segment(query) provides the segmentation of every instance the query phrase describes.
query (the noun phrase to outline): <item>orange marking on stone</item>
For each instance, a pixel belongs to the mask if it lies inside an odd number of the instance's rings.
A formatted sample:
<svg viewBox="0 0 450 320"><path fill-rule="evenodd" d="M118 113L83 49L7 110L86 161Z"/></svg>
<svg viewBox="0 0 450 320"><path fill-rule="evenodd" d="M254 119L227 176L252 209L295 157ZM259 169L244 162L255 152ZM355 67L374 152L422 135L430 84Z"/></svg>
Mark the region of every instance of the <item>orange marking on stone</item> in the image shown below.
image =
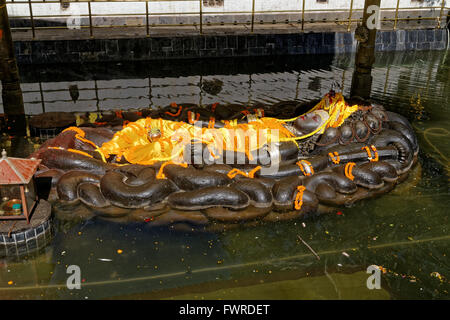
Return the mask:
<svg viewBox="0 0 450 320"><path fill-rule="evenodd" d="M379 160L379 158L377 150L375 146L373 145L371 145L370 148L367 146L361 148L361 150L365 150L367 152L368 156L368 160L372 162L375 162ZM372 154L371 149L374 153L373 157Z"/></svg>
<svg viewBox="0 0 450 320"><path fill-rule="evenodd" d="M296 163L298 165L302 172L304 176L310 176L314 174L314 170L310 162L306 160L301 160ZM310 171L311 172L306 172L305 168L305 164L309 167Z"/></svg>
<svg viewBox="0 0 450 320"><path fill-rule="evenodd" d="M156 177L158 179L165 179L166 177L163 172L164 167L168 165L168 164L172 164L182 166L182 167L187 168L188 165L185 163L176 163L172 161L169 161L162 164L158 173Z"/></svg>
<svg viewBox="0 0 450 320"><path fill-rule="evenodd" d="M340 162L340 158L338 152L333 152L335 153L330 152L329 154L328 152L328 155L334 164L339 164Z"/></svg>
<svg viewBox="0 0 450 320"><path fill-rule="evenodd" d="M239 174L244 176L246 177L248 176L247 173L240 170L236 168L235 168L231 170L230 170L227 175L230 179L232 179L237 175Z"/></svg>
<svg viewBox="0 0 450 320"><path fill-rule="evenodd" d="M302 206L303 202L303 195L305 189L307 189L303 186L299 186L298 185L297 190L298 191L296 197L294 201L294 206L296 210L300 210Z"/></svg>
<svg viewBox="0 0 450 320"><path fill-rule="evenodd" d="M353 181L354 180L354 176L352 174L353 167L356 165L354 162L351 162L347 163L344 169L345 175L348 178Z"/></svg>
<svg viewBox="0 0 450 320"><path fill-rule="evenodd" d="M249 178L254 178L254 174L261 169L261 166L258 166L256 167L249 172L248 175Z"/></svg>
<svg viewBox="0 0 450 320"><path fill-rule="evenodd" d="M179 108L177 112L176 113L172 113L168 111L165 112L165 114L167 114L171 116L176 117L180 115L182 110L182 106L179 106ZM171 104L172 107L176 107L176 104L174 105Z"/></svg>

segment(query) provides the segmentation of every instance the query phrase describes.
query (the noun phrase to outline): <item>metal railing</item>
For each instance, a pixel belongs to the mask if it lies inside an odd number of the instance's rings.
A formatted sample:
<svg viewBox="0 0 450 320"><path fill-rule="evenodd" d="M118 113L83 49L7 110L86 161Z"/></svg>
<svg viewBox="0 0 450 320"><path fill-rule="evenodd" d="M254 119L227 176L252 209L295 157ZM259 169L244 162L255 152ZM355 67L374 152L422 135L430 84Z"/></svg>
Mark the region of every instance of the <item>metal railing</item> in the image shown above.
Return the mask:
<svg viewBox="0 0 450 320"><path fill-rule="evenodd" d="M354 19L355 12L362 12L363 8L354 8L354 1L351 0L348 11L341 9L305 9L306 0L301 0L301 7L297 10L255 10L255 2L263 0L246 0L251 2L251 11L204 11L203 4L203 0L133 0L130 2L145 2L145 12L139 13L104 13L98 14L92 13L91 3L119 2L128 3L131 1L121 0L62 0L39 0L33 1L29 0L19 1L10 0L6 2L8 6L18 4L24 4L28 3L29 10L29 14L24 16L10 16L10 18L19 19L30 19L30 26L22 27L12 27L11 30L31 30L33 39L36 37L36 30L51 29L67 29L67 26L62 25L58 26L35 26L35 19L64 18L74 17L71 15L37 15L33 14L33 5L39 4L72 3L86 3L87 7L87 14L79 14L78 17L83 18L88 18L88 25L80 25L79 28L89 28L89 35L94 38L94 29L99 28L117 28L136 27L141 28L145 27L146 35L150 37L150 28L157 27L182 27L191 26L196 28L201 35L205 26L226 25L250 25L250 32L253 33L255 29L255 16L259 14L299 14L300 19L293 21L286 20L282 21L277 21L273 20L272 25L280 22L287 23L298 23L303 31L305 27L305 23L316 22L322 22L335 23L347 26L348 32L355 23L361 22L362 18ZM450 7L446 7L446 0L441 0L440 6L422 7L415 7L399 8L400 0L397 0L396 8L381 8L381 12L393 12L395 17L391 18L383 17L380 22L393 22L393 29L396 29L400 21L408 21L436 20L436 27L441 28L445 10L449 11ZM150 12L148 4L152 2L189 2L198 3L199 10L187 12ZM105 25L95 25L92 19L96 17L145 17L145 24ZM173 24L150 23L150 17L155 16L187 16L185 15L198 16L198 22ZM244 14L252 16L250 21L242 22L204 22L204 15L235 15L237 14ZM348 12L348 18L344 19L308 21L304 18L306 13L319 13L321 12L330 12L343 13ZM421 10L435 10L440 12L436 17L399 17L399 12ZM261 19L260 24L265 24Z"/></svg>

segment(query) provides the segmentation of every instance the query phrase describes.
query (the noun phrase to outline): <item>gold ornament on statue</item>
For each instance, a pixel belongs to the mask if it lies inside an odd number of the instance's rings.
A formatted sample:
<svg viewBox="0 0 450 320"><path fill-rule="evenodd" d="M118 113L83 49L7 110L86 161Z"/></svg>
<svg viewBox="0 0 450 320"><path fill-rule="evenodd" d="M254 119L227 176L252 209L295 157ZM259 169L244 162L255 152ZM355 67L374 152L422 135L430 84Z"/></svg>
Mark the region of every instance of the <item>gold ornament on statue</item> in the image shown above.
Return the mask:
<svg viewBox="0 0 450 320"><path fill-rule="evenodd" d="M159 128L151 128L148 133L148 138L150 142L154 142L155 141L161 137L161 132Z"/></svg>

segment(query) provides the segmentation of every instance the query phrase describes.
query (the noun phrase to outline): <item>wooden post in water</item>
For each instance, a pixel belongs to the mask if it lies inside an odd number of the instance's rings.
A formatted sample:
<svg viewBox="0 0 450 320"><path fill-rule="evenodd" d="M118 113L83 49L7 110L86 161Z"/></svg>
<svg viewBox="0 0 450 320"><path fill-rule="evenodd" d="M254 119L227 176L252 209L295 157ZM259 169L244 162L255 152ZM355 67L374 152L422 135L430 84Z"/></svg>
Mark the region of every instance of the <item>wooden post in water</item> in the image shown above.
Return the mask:
<svg viewBox="0 0 450 320"><path fill-rule="evenodd" d="M19 73L15 56L7 10L5 0L0 0L0 77L2 84L2 95L3 105L6 123L9 132L14 135L22 136L26 136L26 131L24 107L23 98L20 83Z"/></svg>
<svg viewBox="0 0 450 320"><path fill-rule="evenodd" d="M355 70L353 74L351 89L351 96L358 96L366 99L370 97L372 81L371 71L375 58L376 27L373 26L373 22L376 22L379 17L377 19L373 19L376 14L371 11L367 12L369 7L374 5L378 7L379 11L381 0L365 0L365 1L362 25L358 26L355 32L355 37L358 41L358 45L355 58ZM368 24L368 19L369 21L370 27Z"/></svg>

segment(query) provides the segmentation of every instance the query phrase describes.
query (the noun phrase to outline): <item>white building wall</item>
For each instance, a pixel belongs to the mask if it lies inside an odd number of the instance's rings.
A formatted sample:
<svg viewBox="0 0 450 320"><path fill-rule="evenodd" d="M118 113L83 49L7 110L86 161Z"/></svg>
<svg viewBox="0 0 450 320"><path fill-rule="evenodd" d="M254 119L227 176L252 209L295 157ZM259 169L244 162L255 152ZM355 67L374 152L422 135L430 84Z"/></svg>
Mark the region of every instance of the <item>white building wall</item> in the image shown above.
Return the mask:
<svg viewBox="0 0 450 320"><path fill-rule="evenodd" d="M105 2L91 2L92 14L116 14L120 15L133 14L145 14L145 1L137 2L130 1L118 2L113 1ZM191 1L153 1L149 2L149 12L155 14L178 14L182 13L189 14L195 14L199 12L200 5L198 0ZM62 9L60 3L35 3L32 7L34 16L48 16L75 15L79 14L84 15L88 15L88 6L87 2L82 2L74 3L73 1L68 9ZM303 0L255 0L255 11L295 11L302 10ZM212 13L225 14L239 11L244 12L251 12L252 8L252 0L223 0L223 6L217 7L202 6L204 14ZM315 0L306 0L305 5L305 10L324 10L337 9L345 11L349 11L351 0L330 0L326 3L318 2ZM14 3L8 3L8 13L10 17L14 17L29 16L28 0L15 0ZM437 7L442 4L442 0L415 1L411 0L400 0L400 8L407 8L418 7L422 8L433 7ZM381 0L381 8L388 8L392 9L396 8L397 0ZM353 0L353 9L363 9L364 5L364 0ZM39 1L37 0L30 0L33 2Z"/></svg>

